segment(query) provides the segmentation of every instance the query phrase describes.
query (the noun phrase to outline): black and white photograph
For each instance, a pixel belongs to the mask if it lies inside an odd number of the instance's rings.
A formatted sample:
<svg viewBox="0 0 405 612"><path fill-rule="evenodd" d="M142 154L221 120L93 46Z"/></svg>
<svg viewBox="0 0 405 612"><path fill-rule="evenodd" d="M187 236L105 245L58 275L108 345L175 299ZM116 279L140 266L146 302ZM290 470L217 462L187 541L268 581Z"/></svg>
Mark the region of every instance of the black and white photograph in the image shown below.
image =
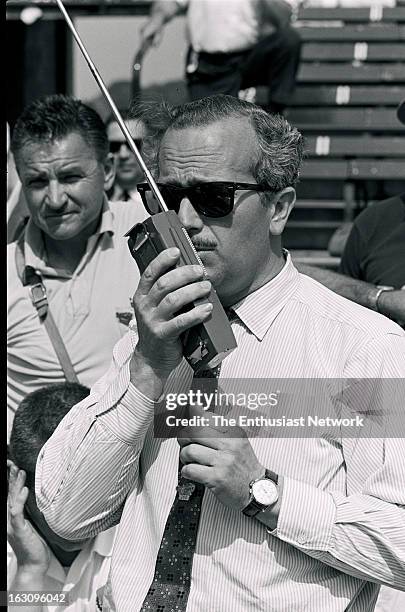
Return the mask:
<svg viewBox="0 0 405 612"><path fill-rule="evenodd" d="M6 0L7 449L7 581L1 594L0 607L22 612L399 612L405 611L405 0Z"/></svg>

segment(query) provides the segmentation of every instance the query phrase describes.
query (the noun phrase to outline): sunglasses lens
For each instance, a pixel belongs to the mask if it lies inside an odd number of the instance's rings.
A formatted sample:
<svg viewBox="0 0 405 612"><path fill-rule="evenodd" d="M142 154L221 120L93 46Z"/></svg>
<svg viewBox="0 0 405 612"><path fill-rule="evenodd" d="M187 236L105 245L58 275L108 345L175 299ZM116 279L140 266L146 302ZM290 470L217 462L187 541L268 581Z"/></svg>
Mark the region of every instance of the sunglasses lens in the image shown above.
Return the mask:
<svg viewBox="0 0 405 612"><path fill-rule="evenodd" d="M161 210L157 200L154 195L149 185L147 183L138 185L138 190L141 196L144 206L151 215L161 212ZM159 189L166 204L169 209L178 212L180 203L182 198L182 195L179 190L174 187L158 184Z"/></svg>
<svg viewBox="0 0 405 612"><path fill-rule="evenodd" d="M219 218L227 215L233 210L234 194L232 187L223 185L214 185L206 184L198 187L198 203L196 200L196 209L202 214L208 217Z"/></svg>
<svg viewBox="0 0 405 612"><path fill-rule="evenodd" d="M175 187L166 185L159 185L160 191L161 189L162 196L165 202L169 209L178 213L181 201L184 196L183 189Z"/></svg>
<svg viewBox="0 0 405 612"><path fill-rule="evenodd" d="M178 212L183 198L187 198L198 213L207 217L216 218L224 217L232 212L234 201L234 188L230 185L221 185L209 184L190 187L184 189L170 185L159 185L159 189L166 204L169 209ZM138 185L138 186L144 205L148 212L153 215L160 212L160 208L156 199L148 184L146 183Z"/></svg>
<svg viewBox="0 0 405 612"><path fill-rule="evenodd" d="M111 153L118 153L123 145L129 150L130 150L128 145L126 141L110 141L109 144L109 148ZM134 139L134 142L139 151L141 150L142 146L142 140L140 139Z"/></svg>

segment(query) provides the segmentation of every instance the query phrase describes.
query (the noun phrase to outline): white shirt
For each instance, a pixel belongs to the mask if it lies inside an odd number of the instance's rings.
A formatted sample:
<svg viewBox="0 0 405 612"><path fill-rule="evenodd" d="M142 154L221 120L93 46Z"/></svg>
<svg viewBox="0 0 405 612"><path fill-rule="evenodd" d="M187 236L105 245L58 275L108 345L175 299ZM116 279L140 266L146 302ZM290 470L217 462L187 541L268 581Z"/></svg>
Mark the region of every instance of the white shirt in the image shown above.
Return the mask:
<svg viewBox="0 0 405 612"><path fill-rule="evenodd" d="M252 48L258 40L260 21L259 0L188 0L177 2L182 5L188 5L187 14L187 25L190 42L195 51L216 52L228 52L241 51Z"/></svg>
<svg viewBox="0 0 405 612"><path fill-rule="evenodd" d="M315 612L372 611L381 581L405 589L405 549L404 526L405 502L404 438L345 438L342 434L330 437L321 435L315 438L251 437L250 442L261 464L284 476L284 490L276 532L269 533L263 524L221 504L209 490L205 491L193 564L188 612ZM113 363L104 377L94 387L90 396L71 410L39 453L36 472L36 494L39 507L54 530L73 539L92 535L121 519L111 569L112 608L122 612L139 610L153 577L156 558L167 517L176 493L179 446L175 438L162 439L154 436L152 418L158 407L130 384L129 361L138 339L134 329L115 346ZM242 379L285 379L286 389L316 379L327 386L347 379L349 393L358 388L356 381L405 377L405 332L390 320L341 297L306 276L298 273L289 258L284 268L274 279L233 306L238 318L232 324L238 346L222 363L219 384ZM385 414L388 409L377 394L368 397L363 392L348 406L355 413ZM184 360L167 381L166 392L189 390L193 372ZM311 402L312 409L321 411L331 398L325 393ZM295 394L298 404L304 398ZM89 473L94 484L89 488Z"/></svg>
<svg viewBox="0 0 405 612"><path fill-rule="evenodd" d="M46 582L41 590L50 592L65 592L68 598L69 604L57 606L53 605L43 605L42 612L96 612L96 598L97 590L106 584L109 572L112 552L116 531L115 527L101 533L86 544L68 569L63 567L49 548L51 561L46 577ZM17 565L15 555L9 544L7 545L8 589L10 589L17 570Z"/></svg>
<svg viewBox="0 0 405 612"><path fill-rule="evenodd" d="M145 219L147 213L141 204L136 205L131 202L114 202L111 206L105 201L99 228L88 240L86 250L73 275L53 268L47 264L41 231L30 220L26 228L25 249L26 264L32 266L42 275L53 317L62 337L80 383L89 387L104 373L111 359L111 352L115 344L127 331L122 314L133 315L131 301L139 280L139 270L129 251L127 241L124 235L135 223ZM17 273L15 259L16 242L8 245L8 318L7 322L8 394L8 429L10 433L15 412L21 400L26 394L49 384L64 382L64 375L46 330L40 320L31 300L28 287L22 285Z"/></svg>
<svg viewBox="0 0 405 612"><path fill-rule="evenodd" d="M225 53L242 51L250 49L258 42L264 20L263 11L263 5L270 0L177 0L177 4L182 7L187 6L187 27L190 43L194 50L198 52L216 53L220 52ZM293 7L297 4L296 0L284 0Z"/></svg>

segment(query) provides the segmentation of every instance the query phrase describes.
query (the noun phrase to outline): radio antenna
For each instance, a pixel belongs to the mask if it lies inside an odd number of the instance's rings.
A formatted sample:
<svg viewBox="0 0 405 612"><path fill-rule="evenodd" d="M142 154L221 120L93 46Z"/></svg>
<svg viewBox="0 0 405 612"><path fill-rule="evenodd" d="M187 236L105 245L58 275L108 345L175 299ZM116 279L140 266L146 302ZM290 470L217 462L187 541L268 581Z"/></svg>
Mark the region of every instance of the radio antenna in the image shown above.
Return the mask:
<svg viewBox="0 0 405 612"><path fill-rule="evenodd" d="M74 25L63 4L62 0L55 0L81 51L90 69L106 100L109 105L116 120L127 141L129 147L135 156L140 166L151 189L155 196L162 211L167 212L168 208L165 203L157 185L145 163L128 130L121 115L114 102L102 78L90 57Z"/></svg>

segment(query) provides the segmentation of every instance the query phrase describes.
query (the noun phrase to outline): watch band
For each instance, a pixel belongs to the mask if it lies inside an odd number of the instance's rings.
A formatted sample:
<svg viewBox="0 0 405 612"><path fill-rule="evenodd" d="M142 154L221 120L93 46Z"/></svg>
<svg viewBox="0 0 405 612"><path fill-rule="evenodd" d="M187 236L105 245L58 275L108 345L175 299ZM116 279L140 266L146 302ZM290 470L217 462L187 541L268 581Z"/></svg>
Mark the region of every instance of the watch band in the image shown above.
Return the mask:
<svg viewBox="0 0 405 612"><path fill-rule="evenodd" d="M392 291L395 289L392 287L384 286L380 286L378 291L375 297L375 301L376 309L377 312L381 313L381 311L379 309L379 299L382 293L388 291Z"/></svg>
<svg viewBox="0 0 405 612"><path fill-rule="evenodd" d="M378 306L378 301L381 294L386 291L390 291L394 290L394 287L381 285L377 285L376 287L376 291L372 293L371 297L370 298L370 308L376 312L380 312Z"/></svg>
<svg viewBox="0 0 405 612"><path fill-rule="evenodd" d="M257 502L253 497L246 507L242 511L244 515L250 518L256 516L260 512L265 509L261 503ZM249 484L250 490L253 484L253 483L265 478L271 480L276 486L278 483L278 475L274 472L265 468L265 474L259 479L253 481Z"/></svg>
<svg viewBox="0 0 405 612"><path fill-rule="evenodd" d="M278 485L278 474L270 470L266 469L265 469L265 477L271 480L277 485Z"/></svg>

